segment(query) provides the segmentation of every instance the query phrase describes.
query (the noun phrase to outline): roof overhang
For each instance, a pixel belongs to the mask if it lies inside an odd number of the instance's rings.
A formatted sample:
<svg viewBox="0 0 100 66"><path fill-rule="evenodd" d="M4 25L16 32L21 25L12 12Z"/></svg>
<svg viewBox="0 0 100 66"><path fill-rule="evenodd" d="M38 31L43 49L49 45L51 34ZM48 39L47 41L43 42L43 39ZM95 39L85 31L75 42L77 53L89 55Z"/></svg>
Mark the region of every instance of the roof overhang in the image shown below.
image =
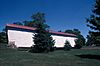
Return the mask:
<svg viewBox="0 0 100 66"><path fill-rule="evenodd" d="M24 29L34 31L36 30L36 28L25 26L12 24L7 24L6 27L15 28ZM67 33L54 31L48 31L52 34L64 36L69 36L76 37L76 35L74 34Z"/></svg>

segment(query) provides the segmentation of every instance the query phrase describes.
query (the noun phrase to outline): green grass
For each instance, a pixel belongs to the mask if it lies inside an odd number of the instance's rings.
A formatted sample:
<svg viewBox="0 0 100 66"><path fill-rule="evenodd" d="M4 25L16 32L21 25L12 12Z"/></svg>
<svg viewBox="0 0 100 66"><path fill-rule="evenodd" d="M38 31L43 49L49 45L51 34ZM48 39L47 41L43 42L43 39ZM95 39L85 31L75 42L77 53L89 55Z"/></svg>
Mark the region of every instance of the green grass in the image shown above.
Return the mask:
<svg viewBox="0 0 100 66"><path fill-rule="evenodd" d="M100 55L100 50L88 50L84 49L86 50L80 49L82 50L78 49L73 49L70 51L57 50L53 52L47 53L30 53L26 51L19 51L7 48L0 48L0 66L100 66L100 60L93 59L89 59L85 58L84 59L76 56L74 55L87 54Z"/></svg>

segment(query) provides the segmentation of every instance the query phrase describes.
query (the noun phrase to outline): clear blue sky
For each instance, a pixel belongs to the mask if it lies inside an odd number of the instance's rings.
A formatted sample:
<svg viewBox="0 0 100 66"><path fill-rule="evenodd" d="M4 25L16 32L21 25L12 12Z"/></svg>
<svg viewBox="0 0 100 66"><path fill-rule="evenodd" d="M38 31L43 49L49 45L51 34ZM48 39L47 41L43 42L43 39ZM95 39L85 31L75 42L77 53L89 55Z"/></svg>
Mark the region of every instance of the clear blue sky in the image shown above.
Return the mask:
<svg viewBox="0 0 100 66"><path fill-rule="evenodd" d="M74 29L74 28L78 29L82 32L82 36L83 34L86 38L86 34L87 35L89 30L90 30L86 25L86 20L85 18L89 17L91 14L92 13L91 10L93 6L94 2L94 0L0 0L0 32L6 24L9 24L14 22L27 20L31 20L31 15L37 12L41 12L45 13L46 21L47 23L51 28L52 29L56 31L61 30L63 31L67 29Z"/></svg>

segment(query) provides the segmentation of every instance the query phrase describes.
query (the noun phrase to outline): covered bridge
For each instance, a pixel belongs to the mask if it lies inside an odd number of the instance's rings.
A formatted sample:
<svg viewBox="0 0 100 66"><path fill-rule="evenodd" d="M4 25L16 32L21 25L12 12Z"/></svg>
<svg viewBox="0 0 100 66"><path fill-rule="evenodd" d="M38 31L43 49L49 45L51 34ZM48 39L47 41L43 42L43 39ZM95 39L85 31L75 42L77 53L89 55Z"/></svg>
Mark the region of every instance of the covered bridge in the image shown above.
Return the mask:
<svg viewBox="0 0 100 66"><path fill-rule="evenodd" d="M7 29L8 43L12 43L11 42L15 44L17 48L18 47L30 47L34 44L33 40L35 39L33 39L35 32L36 34L36 28L31 27L23 26L12 24L8 24L6 25ZM75 44L75 42L76 38L77 40L76 35L67 33L52 31L48 31L50 32L52 37L55 41L55 47L64 47L65 42L66 40L69 41L69 42L73 48Z"/></svg>

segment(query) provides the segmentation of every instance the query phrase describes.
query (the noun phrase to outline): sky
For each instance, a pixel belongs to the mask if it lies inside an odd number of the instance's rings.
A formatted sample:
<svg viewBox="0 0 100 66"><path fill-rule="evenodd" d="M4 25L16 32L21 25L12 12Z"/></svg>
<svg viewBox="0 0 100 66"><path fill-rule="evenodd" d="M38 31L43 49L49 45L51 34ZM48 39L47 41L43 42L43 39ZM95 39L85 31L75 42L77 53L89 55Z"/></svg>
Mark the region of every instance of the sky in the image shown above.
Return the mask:
<svg viewBox="0 0 100 66"><path fill-rule="evenodd" d="M2 29L7 25L5 24L10 24L14 22L20 22L26 20L32 20L31 17L34 14L38 12L42 12L46 14L45 15L46 22L50 27L52 30L59 31L59 30L63 31L69 29L79 29L84 37L86 37L88 33L89 29L90 31L89 27L86 26L86 18L88 18L92 13L92 9L94 4L94 0L0 0L0 31L2 31Z"/></svg>

